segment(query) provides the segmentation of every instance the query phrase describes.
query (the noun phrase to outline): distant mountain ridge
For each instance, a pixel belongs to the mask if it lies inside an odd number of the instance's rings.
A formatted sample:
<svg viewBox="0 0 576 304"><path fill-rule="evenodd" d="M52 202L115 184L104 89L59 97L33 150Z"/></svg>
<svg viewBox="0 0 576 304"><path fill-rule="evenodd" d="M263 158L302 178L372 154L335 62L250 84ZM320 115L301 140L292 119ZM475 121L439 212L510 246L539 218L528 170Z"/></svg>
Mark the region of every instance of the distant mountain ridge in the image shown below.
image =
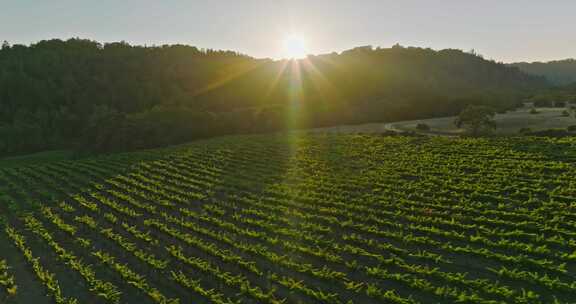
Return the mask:
<svg viewBox="0 0 576 304"><path fill-rule="evenodd" d="M516 67L525 72L534 75L543 76L554 85L566 85L576 83L576 59L569 58L571 59L558 60L546 62L534 62L530 63L526 62L521 62L510 64L510 66Z"/></svg>

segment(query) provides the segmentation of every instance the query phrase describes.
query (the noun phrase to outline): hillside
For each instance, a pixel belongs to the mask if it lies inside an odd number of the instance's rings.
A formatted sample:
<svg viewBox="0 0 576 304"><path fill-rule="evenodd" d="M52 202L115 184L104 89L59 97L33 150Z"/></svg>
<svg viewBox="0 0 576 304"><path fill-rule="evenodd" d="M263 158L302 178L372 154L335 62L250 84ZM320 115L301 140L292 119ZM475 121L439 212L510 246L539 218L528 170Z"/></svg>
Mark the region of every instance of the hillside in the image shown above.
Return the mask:
<svg viewBox="0 0 576 304"><path fill-rule="evenodd" d="M576 262L573 240L576 230L574 220L576 142L573 138L557 139L534 138L464 139L321 134L289 136L243 136L225 137L164 149L114 155L98 158L0 169L0 214L7 225L0 233L0 276L13 279L0 286L0 301L11 304L88 303L567 303L574 302ZM23 210L31 211L16 217Z"/></svg>
<svg viewBox="0 0 576 304"><path fill-rule="evenodd" d="M561 86L576 83L576 59L564 59L566 60L561 60L545 62L531 62L533 63L523 62L511 64L511 66L516 67L525 72L530 74L544 77L552 83Z"/></svg>
<svg viewBox="0 0 576 304"><path fill-rule="evenodd" d="M235 52L200 49L186 45L132 46L124 42L103 44L90 40L72 39L42 41L29 46L4 44L0 52L0 154L9 155L53 149L58 150L67 149L97 152L128 150L156 147L224 134L266 132L287 129L336 125L346 123L381 122L453 115L469 104L489 104L500 109L512 107L525 97L548 84L542 78L528 75L516 69L458 50L436 50L398 46L382 48L361 47L339 53L326 54L296 61L256 59Z"/></svg>

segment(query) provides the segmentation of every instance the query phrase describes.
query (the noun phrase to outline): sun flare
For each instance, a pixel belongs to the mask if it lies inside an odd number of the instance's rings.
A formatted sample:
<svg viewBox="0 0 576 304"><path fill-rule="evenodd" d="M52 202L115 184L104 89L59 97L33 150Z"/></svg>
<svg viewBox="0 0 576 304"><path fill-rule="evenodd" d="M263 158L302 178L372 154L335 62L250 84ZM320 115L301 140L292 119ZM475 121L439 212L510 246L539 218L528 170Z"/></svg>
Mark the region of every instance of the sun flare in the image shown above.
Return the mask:
<svg viewBox="0 0 576 304"><path fill-rule="evenodd" d="M283 41L283 57L291 59L299 59L307 57L308 52L306 44L306 41L303 36L296 34L290 34L285 37Z"/></svg>

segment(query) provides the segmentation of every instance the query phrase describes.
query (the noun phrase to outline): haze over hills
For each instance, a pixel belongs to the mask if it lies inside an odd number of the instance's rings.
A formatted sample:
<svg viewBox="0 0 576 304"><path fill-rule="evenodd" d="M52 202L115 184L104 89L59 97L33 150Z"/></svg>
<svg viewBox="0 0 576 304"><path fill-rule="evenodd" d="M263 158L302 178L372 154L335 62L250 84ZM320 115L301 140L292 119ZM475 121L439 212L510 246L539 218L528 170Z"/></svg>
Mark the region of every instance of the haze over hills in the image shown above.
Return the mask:
<svg viewBox="0 0 576 304"><path fill-rule="evenodd" d="M527 73L546 77L550 82L556 85L564 85L576 83L576 59L563 59L565 60L560 60L545 62L534 62L530 63L526 62L520 62L511 64L511 66L516 67Z"/></svg>
<svg viewBox="0 0 576 304"><path fill-rule="evenodd" d="M206 50L184 45L167 45L154 47L134 46L122 42L105 44L83 39L41 41L29 46L3 44L0 54L0 154L12 154L58 148L79 148L94 151L126 150L160 146L224 134L273 131L294 128L325 126L347 123L382 122L451 115L456 114L469 104L484 104L503 109L514 107L528 94L549 85L544 78L527 74L514 67L487 60L475 54L453 49L437 50L398 46L383 48L359 47L344 52L309 57L301 60L280 60L256 59L231 51Z"/></svg>

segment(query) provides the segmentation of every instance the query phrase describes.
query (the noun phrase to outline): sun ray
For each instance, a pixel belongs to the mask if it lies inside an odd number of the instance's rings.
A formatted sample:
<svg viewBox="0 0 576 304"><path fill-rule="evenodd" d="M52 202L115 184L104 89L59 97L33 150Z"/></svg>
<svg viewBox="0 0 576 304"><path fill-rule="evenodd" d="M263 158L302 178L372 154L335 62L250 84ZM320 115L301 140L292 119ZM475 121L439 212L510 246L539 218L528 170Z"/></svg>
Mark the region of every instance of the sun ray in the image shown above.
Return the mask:
<svg viewBox="0 0 576 304"><path fill-rule="evenodd" d="M233 64L227 67L221 71L221 76L215 79L205 86L199 89L195 93L195 95L200 95L205 93L216 89L223 86L228 83L250 72L263 65L264 63L263 61L259 61L255 63L246 62L242 62L237 64Z"/></svg>
<svg viewBox="0 0 576 304"><path fill-rule="evenodd" d="M288 88L289 103L288 108L288 126L292 129L297 129L300 124L303 117L303 113L302 112L304 108L302 104L304 97L304 93L302 79L302 72L300 64L300 60L291 60L290 63L290 76Z"/></svg>
<svg viewBox="0 0 576 304"><path fill-rule="evenodd" d="M311 84L314 88L320 98L321 99L315 101L318 106L329 108L334 112L344 111L348 104L346 97L322 72L315 64L316 59L321 62L328 64L332 64L321 56L313 56L299 61L301 61L302 68L306 74L310 75L309 79Z"/></svg>
<svg viewBox="0 0 576 304"><path fill-rule="evenodd" d="M272 93L274 89L278 83L281 77L285 71L288 65L289 61L287 60L282 60L277 72L274 76L270 82L266 91L264 95L264 99L267 99Z"/></svg>

